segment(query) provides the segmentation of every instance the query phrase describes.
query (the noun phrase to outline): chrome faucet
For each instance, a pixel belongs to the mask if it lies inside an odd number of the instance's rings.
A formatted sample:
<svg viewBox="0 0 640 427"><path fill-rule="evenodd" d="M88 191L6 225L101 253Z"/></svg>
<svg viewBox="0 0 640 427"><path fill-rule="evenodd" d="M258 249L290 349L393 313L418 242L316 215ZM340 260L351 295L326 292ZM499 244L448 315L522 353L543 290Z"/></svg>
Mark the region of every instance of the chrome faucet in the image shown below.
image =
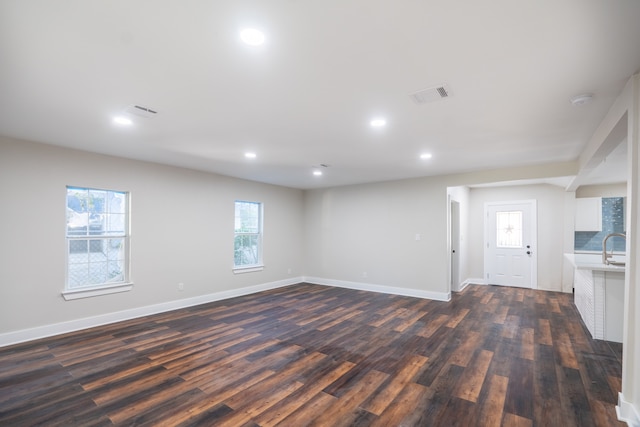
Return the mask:
<svg viewBox="0 0 640 427"><path fill-rule="evenodd" d="M609 261L609 258L612 258L613 248L612 248L611 254L607 254L607 247L606 247L608 239L612 237L620 237L625 239L626 241L626 235L623 233L610 233L604 237L602 244L602 262L607 265L611 264L615 264L622 265L625 263L620 263Z"/></svg>

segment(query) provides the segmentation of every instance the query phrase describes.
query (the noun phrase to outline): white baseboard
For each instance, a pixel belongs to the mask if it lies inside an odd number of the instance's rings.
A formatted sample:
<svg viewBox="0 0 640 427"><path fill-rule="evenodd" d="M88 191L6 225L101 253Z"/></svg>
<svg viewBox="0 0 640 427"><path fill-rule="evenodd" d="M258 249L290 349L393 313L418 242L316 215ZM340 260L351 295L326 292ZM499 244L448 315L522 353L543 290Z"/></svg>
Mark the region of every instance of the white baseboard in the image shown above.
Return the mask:
<svg viewBox="0 0 640 427"><path fill-rule="evenodd" d="M616 411L618 419L619 420L627 423L629 427L640 427L640 409L625 399L623 394L620 391L619 396L618 404L616 407Z"/></svg>
<svg viewBox="0 0 640 427"><path fill-rule="evenodd" d="M407 288L402 288L389 286L364 283L321 278L315 277L305 277L304 281L308 283L331 286L351 289L406 296L443 301L451 301L451 293L427 291Z"/></svg>
<svg viewBox="0 0 640 427"><path fill-rule="evenodd" d="M76 331L89 328L174 310L207 303L245 295L299 283L303 281L302 276L274 282L219 292L147 306L85 318L27 329L0 334L0 347Z"/></svg>
<svg viewBox="0 0 640 427"><path fill-rule="evenodd" d="M484 279L476 278L468 278L459 285L459 288L457 292L461 292L462 291L470 284L486 285Z"/></svg>

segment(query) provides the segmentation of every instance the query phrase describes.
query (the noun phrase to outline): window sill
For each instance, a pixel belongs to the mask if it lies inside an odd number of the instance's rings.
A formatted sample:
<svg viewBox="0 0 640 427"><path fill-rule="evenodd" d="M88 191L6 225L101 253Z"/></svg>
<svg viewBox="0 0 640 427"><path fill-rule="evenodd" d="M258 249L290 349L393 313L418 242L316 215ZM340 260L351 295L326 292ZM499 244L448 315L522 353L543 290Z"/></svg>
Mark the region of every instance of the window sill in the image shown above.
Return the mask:
<svg viewBox="0 0 640 427"><path fill-rule="evenodd" d="M264 265L253 265L255 266L241 267L234 267L233 269L233 273L236 274L241 274L255 272L261 271L264 269Z"/></svg>
<svg viewBox="0 0 640 427"><path fill-rule="evenodd" d="M72 290L63 290L62 295L65 300L72 300L104 295L130 291L133 287L133 283L120 283L118 284L101 286L97 287L76 289Z"/></svg>

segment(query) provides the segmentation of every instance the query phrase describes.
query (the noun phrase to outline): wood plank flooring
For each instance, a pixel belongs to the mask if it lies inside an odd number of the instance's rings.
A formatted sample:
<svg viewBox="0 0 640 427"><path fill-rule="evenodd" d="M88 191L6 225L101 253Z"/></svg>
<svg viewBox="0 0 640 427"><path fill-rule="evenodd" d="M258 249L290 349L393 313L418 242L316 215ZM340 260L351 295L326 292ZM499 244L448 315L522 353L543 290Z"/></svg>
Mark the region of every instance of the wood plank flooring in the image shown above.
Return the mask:
<svg viewBox="0 0 640 427"><path fill-rule="evenodd" d="M591 339L568 294L503 287L471 285L447 303L399 296L303 284L212 303L0 349L0 426L212 425L227 426L618 426L614 409L621 380L621 346Z"/></svg>

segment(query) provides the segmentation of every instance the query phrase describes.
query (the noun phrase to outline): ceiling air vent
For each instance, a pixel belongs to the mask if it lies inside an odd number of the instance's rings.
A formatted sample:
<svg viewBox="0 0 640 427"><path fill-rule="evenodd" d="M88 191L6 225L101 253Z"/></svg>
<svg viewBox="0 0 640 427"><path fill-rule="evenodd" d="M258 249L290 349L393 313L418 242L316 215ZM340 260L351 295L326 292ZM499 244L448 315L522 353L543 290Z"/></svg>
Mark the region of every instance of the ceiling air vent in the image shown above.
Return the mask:
<svg viewBox="0 0 640 427"><path fill-rule="evenodd" d="M431 102L437 101L451 96L451 92L447 84L442 85L433 87L421 90L414 93L410 94L411 99L418 104L425 104Z"/></svg>
<svg viewBox="0 0 640 427"><path fill-rule="evenodd" d="M151 118L157 116L157 111L150 108L138 105L131 105L124 109L125 113L145 118Z"/></svg>

